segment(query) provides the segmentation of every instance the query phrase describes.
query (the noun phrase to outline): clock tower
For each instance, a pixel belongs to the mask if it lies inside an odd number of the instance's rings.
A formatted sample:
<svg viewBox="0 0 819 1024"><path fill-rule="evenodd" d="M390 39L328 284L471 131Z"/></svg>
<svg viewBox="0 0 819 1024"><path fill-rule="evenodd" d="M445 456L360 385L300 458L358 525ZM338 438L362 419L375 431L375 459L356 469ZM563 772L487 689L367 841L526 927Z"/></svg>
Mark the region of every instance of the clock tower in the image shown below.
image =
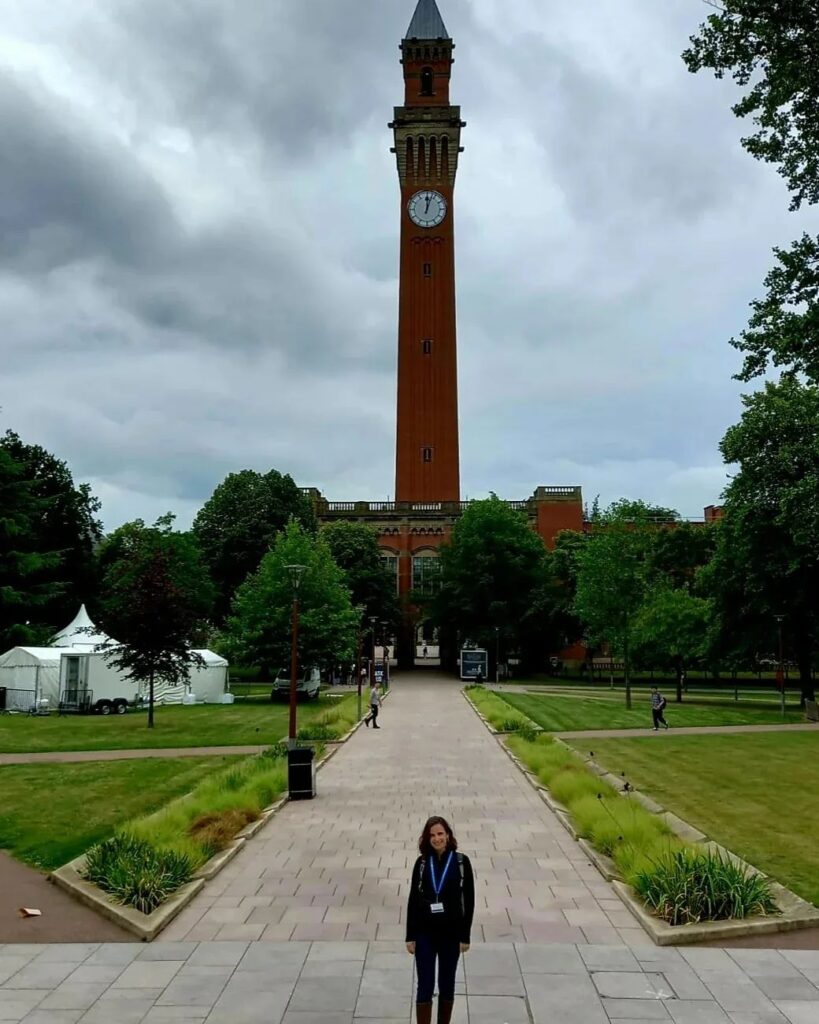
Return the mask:
<svg viewBox="0 0 819 1024"><path fill-rule="evenodd" d="M454 240L454 189L463 123L459 107L450 105L449 90L454 48L435 0L420 0L401 47L405 92L404 106L395 108L394 136L401 195L401 222L396 468L395 501L425 504L460 501Z"/></svg>

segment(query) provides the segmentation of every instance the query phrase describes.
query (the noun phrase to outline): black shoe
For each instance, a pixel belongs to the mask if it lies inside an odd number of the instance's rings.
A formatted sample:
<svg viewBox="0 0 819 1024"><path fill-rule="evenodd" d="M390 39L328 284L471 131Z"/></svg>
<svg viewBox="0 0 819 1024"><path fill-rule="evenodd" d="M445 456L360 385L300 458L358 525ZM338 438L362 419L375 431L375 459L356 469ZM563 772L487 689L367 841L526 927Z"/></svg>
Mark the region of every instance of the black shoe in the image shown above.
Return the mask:
<svg viewBox="0 0 819 1024"><path fill-rule="evenodd" d="M369 728L369 719L365 717L364 721L365 725L365 726Z"/></svg>
<svg viewBox="0 0 819 1024"><path fill-rule="evenodd" d="M380 727L375 724L373 726L374 729L380 729Z"/></svg>

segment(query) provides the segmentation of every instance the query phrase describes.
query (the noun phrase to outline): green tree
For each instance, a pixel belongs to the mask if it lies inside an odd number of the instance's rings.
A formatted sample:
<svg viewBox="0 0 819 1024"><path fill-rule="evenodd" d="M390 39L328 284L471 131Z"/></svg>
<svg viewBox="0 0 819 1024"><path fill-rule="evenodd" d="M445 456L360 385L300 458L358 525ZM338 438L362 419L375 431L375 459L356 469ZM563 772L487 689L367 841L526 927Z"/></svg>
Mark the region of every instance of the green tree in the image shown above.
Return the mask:
<svg viewBox="0 0 819 1024"><path fill-rule="evenodd" d="M726 461L739 467L724 495L725 514L720 530L716 559L723 572L713 574L723 626L729 621L756 636L775 637L775 615L784 613L787 645L799 668L803 700L814 698L812 668L819 638L819 388L785 376L779 383L768 383L763 390L743 399L745 409L740 423L729 429L720 449Z"/></svg>
<svg viewBox="0 0 819 1024"><path fill-rule="evenodd" d="M525 515L494 496L471 504L454 526L450 542L441 548L441 587L430 603L431 618L445 636L453 637L459 632L463 640L469 639L494 653L497 638L504 650L519 649L525 660L533 662L548 649L550 618L546 593L550 580L546 550L542 540L531 528Z"/></svg>
<svg viewBox="0 0 819 1024"><path fill-rule="evenodd" d="M631 643L635 620L648 592L648 556L656 527L648 505L640 502L617 502L600 515L587 542L578 552L577 561L578 568L574 609L586 630L588 639L595 644L604 643L623 658L627 706L631 708Z"/></svg>
<svg viewBox="0 0 819 1024"><path fill-rule="evenodd" d="M709 563L715 549L716 533L712 527L683 522L671 529L658 530L654 535L648 557L650 575L656 578L658 583L695 593L699 571Z"/></svg>
<svg viewBox="0 0 819 1024"><path fill-rule="evenodd" d="M30 482L32 495L40 501L40 512L35 518L31 544L35 550L59 552L59 564L41 568L35 578L44 585L59 584L52 588L52 597L37 609L38 618L53 627L61 627L72 618L81 603L94 603L97 587L94 552L102 537L101 525L97 517L101 503L91 492L88 484L75 485L67 465L39 445L25 444L15 432L8 430L0 441L0 445L24 470L25 477Z"/></svg>
<svg viewBox="0 0 819 1024"><path fill-rule="evenodd" d="M328 666L339 661L352 661L359 615L353 607L343 571L336 563L326 542L322 537L314 537L295 521L291 521L277 538L271 550L264 556L260 565L238 589L225 633L228 650L244 664L255 664L279 669L290 664L291 624L293 590L288 565L300 565L305 567L299 590L300 617L299 632L299 661L304 666Z"/></svg>
<svg viewBox="0 0 819 1024"><path fill-rule="evenodd" d="M59 591L59 585L53 578L44 582L44 577L56 575L60 563L59 554L52 550L42 550L38 534L38 525L47 508L44 500L35 496L32 483L27 477L25 466L13 459L6 449L0 445L0 651L9 647L45 639L37 628L42 609L55 599Z"/></svg>
<svg viewBox="0 0 819 1024"><path fill-rule="evenodd" d="M660 586L648 593L636 614L633 626L632 645L634 662L648 666L674 670L676 677L676 700L682 702L684 672L692 665L702 662L710 649L711 627L713 612L711 601L694 595L683 589Z"/></svg>
<svg viewBox="0 0 819 1024"><path fill-rule="evenodd" d="M394 631L400 626L401 610L396 590L395 576L385 567L378 541L379 537L377 530L365 523L350 521L338 521L325 526L320 533L321 538L326 542L337 565L343 570L346 583L349 588L353 605L361 607L364 620L374 618L386 623L389 630Z"/></svg>
<svg viewBox="0 0 819 1024"><path fill-rule="evenodd" d="M775 165L790 189L792 211L819 201L819 12L815 0L719 0L682 57L692 72L710 68L719 79L729 74L745 92L732 109L738 118L752 118L754 132L742 141L751 156ZM777 264L766 279L767 297L752 303L753 313L749 328L731 343L746 355L739 379L747 381L762 375L771 363L792 372L803 372L816 384L819 378L819 239L805 234L789 250L775 249Z"/></svg>
<svg viewBox="0 0 819 1024"><path fill-rule="evenodd" d="M214 591L195 540L191 534L172 531L173 516L169 514L160 518L152 528L139 519L116 530L101 553L103 567L100 607L100 624L108 635L116 638L104 651L106 659L132 680L147 681L149 685L149 728L154 726L154 688L157 681L177 683L187 680L191 667L200 667L203 660L190 649L197 631L212 609Z"/></svg>
<svg viewBox="0 0 819 1024"><path fill-rule="evenodd" d="M548 606L552 621L553 633L560 638L560 647L567 647L577 642L583 635L583 627L575 612L575 602L579 567L577 558L588 540L587 534L566 530L556 536L554 550L547 552L547 562L550 580Z"/></svg>
<svg viewBox="0 0 819 1024"><path fill-rule="evenodd" d="M215 618L221 625L229 612L236 589L255 569L292 517L310 532L316 532L315 516L310 498L290 477L273 470L263 474L251 469L229 475L217 488L196 516L193 530L217 590Z"/></svg>

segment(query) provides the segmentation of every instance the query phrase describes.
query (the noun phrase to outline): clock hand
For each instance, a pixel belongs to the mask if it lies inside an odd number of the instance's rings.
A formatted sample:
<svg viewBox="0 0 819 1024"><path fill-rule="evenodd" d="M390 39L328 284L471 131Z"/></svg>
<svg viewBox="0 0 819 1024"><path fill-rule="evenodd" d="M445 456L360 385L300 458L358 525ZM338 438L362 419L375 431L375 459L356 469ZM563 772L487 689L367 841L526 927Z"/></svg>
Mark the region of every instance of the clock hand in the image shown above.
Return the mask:
<svg viewBox="0 0 819 1024"><path fill-rule="evenodd" d="M426 197L426 207L425 212L428 213L429 211L430 204L432 200L432 197L429 193Z"/></svg>

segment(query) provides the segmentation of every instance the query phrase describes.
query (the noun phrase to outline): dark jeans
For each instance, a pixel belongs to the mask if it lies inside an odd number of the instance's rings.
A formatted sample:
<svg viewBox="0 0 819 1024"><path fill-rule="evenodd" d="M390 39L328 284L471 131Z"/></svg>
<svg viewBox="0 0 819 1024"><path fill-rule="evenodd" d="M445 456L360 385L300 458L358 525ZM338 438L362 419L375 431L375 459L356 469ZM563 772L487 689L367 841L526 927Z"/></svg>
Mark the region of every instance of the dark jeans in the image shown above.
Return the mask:
<svg viewBox="0 0 819 1024"><path fill-rule="evenodd" d="M432 1002L435 985L435 964L438 959L438 988L439 1000L453 1001L455 994L455 979L460 952L460 944L457 938L421 935L417 938L415 957L417 976L417 991L416 1002L427 1003Z"/></svg>
<svg viewBox="0 0 819 1024"><path fill-rule="evenodd" d="M366 716L366 720L373 722L373 727L377 727L377 719L379 711L379 707L374 705L370 707L370 713Z"/></svg>
<svg viewBox="0 0 819 1024"><path fill-rule="evenodd" d="M652 713L654 725L656 729L660 724L667 725L667 724L664 718L664 709L652 709Z"/></svg>

